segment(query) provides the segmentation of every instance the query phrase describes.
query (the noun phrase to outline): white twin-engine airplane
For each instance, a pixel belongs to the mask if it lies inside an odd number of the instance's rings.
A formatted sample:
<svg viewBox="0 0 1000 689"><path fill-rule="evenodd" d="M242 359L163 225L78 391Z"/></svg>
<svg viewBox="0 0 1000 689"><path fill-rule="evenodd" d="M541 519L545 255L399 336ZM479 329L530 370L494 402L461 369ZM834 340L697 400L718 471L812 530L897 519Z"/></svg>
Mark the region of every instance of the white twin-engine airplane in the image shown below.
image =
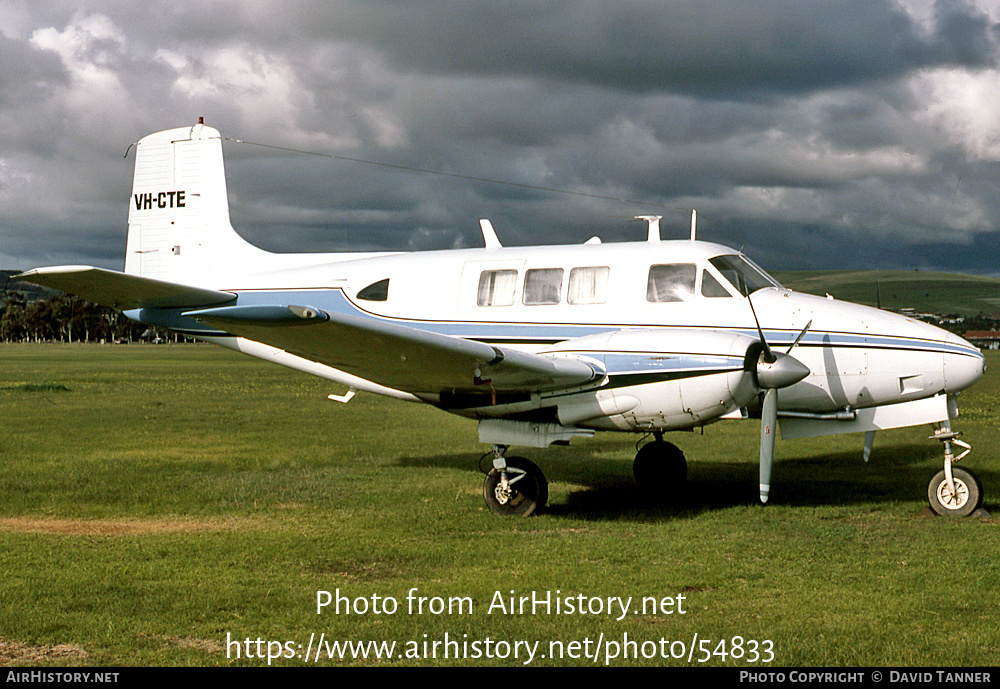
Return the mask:
<svg viewBox="0 0 1000 689"><path fill-rule="evenodd" d="M693 429L723 419L748 417L748 407L760 412L760 500L768 501L777 420L785 438L865 431L864 455L867 460L876 430L930 423L944 446L944 468L929 482L929 504L940 514L967 516L980 506L983 489L973 474L952 465L971 449L951 429L956 395L984 375L984 356L968 342L939 328L882 310L788 291L738 251L693 239L662 242L654 215L646 242L603 244L596 238L577 246L502 247L488 221L481 222L486 248L405 253L272 254L248 244L231 228L220 132L202 124L148 135L138 142L124 273L79 265L37 268L17 277L120 309L135 320L187 334L347 386L347 394L330 398L345 403L359 390L428 404L478 421L480 441L493 445L493 467L484 481L485 502L494 513L529 515L547 502L547 482L536 464L505 454L510 446L545 447L602 430L652 434L634 458L634 474L640 485L677 489L687 476L686 460L680 450L661 438L666 431Z"/></svg>

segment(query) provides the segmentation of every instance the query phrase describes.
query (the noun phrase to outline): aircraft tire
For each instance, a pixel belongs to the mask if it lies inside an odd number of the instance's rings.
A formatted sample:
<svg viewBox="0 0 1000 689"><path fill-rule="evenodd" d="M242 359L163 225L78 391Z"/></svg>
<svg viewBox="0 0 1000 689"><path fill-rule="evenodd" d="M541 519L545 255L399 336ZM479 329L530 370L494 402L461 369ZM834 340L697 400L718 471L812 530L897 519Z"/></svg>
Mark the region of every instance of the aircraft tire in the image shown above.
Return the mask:
<svg viewBox="0 0 1000 689"><path fill-rule="evenodd" d="M928 488L928 499L931 507L938 515L961 517L968 516L974 512L981 506L982 498L982 487L977 477L971 472L961 468L953 467L952 471L956 490L954 495L949 492L944 469L937 473L930 482Z"/></svg>
<svg viewBox="0 0 1000 689"><path fill-rule="evenodd" d="M636 482L642 492L652 495L663 495L665 488L669 489L674 488L684 483L687 477L687 463L684 454L677 446L665 441L657 440L644 445L637 453L633 465L633 474Z"/></svg>
<svg viewBox="0 0 1000 689"><path fill-rule="evenodd" d="M546 504L548 496L548 485L543 473L532 461L522 457L507 457L506 462L508 467L524 471L525 475L512 486L508 495L504 495L500 486L501 481L500 474L496 468L491 469L484 480L483 491L485 502L490 511L501 516L520 516L525 517L533 515Z"/></svg>

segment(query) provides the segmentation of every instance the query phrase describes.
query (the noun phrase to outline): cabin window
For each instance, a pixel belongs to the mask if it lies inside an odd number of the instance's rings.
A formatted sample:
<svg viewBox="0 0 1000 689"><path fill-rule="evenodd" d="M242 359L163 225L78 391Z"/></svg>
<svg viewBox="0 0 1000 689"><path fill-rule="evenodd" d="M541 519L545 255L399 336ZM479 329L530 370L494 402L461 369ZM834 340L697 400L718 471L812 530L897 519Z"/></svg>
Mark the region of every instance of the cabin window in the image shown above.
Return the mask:
<svg viewBox="0 0 1000 689"><path fill-rule="evenodd" d="M560 300L563 275L563 269L558 268L554 269L531 269L526 272L523 294L523 304L530 305L559 304Z"/></svg>
<svg viewBox="0 0 1000 689"><path fill-rule="evenodd" d="M705 297L715 298L718 297L731 297L731 294L725 288L712 274L707 271L702 271L702 281L701 294Z"/></svg>
<svg viewBox="0 0 1000 689"><path fill-rule="evenodd" d="M610 269L606 266L599 266L595 267L583 267L573 268L570 272L567 298L568 304L602 304L606 302L607 298L608 281Z"/></svg>
<svg viewBox="0 0 1000 689"><path fill-rule="evenodd" d="M492 270L482 272L480 277L477 300L478 306L513 306L517 277L517 270Z"/></svg>
<svg viewBox="0 0 1000 689"><path fill-rule="evenodd" d="M647 302L678 302L690 300L693 296L695 289L696 268L694 264L668 264L650 266L647 285Z"/></svg>
<svg viewBox="0 0 1000 689"><path fill-rule="evenodd" d="M357 295L357 299L372 301L387 301L388 295L389 278L371 284L359 291Z"/></svg>

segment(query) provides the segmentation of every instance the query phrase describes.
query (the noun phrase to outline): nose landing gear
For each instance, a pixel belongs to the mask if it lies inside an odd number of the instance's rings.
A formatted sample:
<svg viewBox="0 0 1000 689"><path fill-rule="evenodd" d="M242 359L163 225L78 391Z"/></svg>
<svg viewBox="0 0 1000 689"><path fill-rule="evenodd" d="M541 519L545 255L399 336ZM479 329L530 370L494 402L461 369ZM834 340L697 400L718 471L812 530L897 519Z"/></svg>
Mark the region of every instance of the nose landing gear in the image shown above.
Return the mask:
<svg viewBox="0 0 1000 689"><path fill-rule="evenodd" d="M952 462L957 462L971 452L971 446L957 438L961 435L951 430L949 423L945 422L936 427L934 435L929 438L943 442L944 450L944 468L934 476L928 487L928 500L933 511L939 515L961 517L967 516L979 510L982 502L982 487L977 477L970 471L952 466ZM963 450L957 456L953 454L953 444Z"/></svg>

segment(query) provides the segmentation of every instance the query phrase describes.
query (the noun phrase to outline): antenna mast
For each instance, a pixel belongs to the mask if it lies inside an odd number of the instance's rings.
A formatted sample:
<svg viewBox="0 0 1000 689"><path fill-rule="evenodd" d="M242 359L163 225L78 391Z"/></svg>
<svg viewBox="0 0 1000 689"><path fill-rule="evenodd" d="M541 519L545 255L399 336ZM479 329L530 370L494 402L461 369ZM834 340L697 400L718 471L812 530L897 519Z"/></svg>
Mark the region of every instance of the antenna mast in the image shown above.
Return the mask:
<svg viewBox="0 0 1000 689"><path fill-rule="evenodd" d="M659 242L660 240L659 222L662 216L656 215L642 215L640 216L635 216L635 220L646 220L648 224L647 237L647 241L652 242Z"/></svg>

